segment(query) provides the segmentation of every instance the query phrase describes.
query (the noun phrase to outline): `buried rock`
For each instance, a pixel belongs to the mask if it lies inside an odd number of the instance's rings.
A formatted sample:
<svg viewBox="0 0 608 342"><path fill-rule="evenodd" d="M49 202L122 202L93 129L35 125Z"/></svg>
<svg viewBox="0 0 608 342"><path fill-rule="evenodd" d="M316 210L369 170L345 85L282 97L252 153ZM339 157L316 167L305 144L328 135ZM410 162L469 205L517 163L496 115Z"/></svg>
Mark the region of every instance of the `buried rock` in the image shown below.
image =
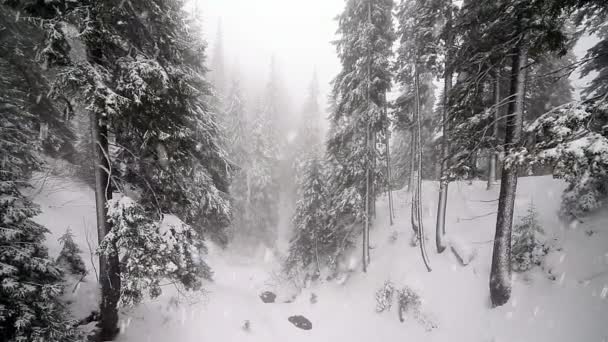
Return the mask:
<svg viewBox="0 0 608 342"><path fill-rule="evenodd" d="M276 294L273 294L275 293L268 291L264 291L260 296L261 300L265 303L274 303L276 298Z"/></svg>
<svg viewBox="0 0 608 342"><path fill-rule="evenodd" d="M288 318L288 321L292 323L295 326L301 329L306 330L311 330L312 328L312 323L308 319L303 316L299 315L295 315L297 316L292 316Z"/></svg>

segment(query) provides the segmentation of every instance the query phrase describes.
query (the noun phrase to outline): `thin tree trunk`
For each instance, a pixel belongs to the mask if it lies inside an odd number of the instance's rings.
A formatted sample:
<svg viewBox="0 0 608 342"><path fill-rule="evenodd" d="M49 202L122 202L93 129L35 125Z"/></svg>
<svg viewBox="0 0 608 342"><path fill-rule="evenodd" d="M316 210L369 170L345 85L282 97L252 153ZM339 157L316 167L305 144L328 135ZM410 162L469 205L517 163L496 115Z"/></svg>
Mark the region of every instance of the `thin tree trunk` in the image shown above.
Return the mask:
<svg viewBox="0 0 608 342"><path fill-rule="evenodd" d="M107 203L112 197L112 191L111 182L108 140L108 131L106 118L99 117L97 113L91 112L90 117L91 132L93 143L93 154L96 166L94 171L95 175L95 189L98 242L102 242L111 229L110 223L108 222ZM120 295L120 273L118 255L114 253L108 256L103 254L99 254L99 280L101 287L100 320L99 325L100 331L98 337L99 341L109 341L114 339L118 333L118 315L117 306Z"/></svg>
<svg viewBox="0 0 608 342"><path fill-rule="evenodd" d="M499 70L497 70L496 73L494 88L494 113L493 134L494 140L497 141L498 139L498 127L499 115L500 93L500 81ZM495 148L491 153L489 157L488 173L488 177L487 190L491 190L496 183L496 169L498 156L498 152Z"/></svg>
<svg viewBox="0 0 608 342"><path fill-rule="evenodd" d="M410 163L408 169L408 177L407 190L410 191L412 190L414 174L415 147L414 142L415 144L414 133L415 129L413 127L410 132L410 142L409 157Z"/></svg>
<svg viewBox="0 0 608 342"><path fill-rule="evenodd" d="M511 292L511 238L514 204L517 186L517 167L504 162L503 167L497 217L496 229L490 277L490 289L491 301L494 307L503 305L508 302ZM520 142L522 133L524 102L524 90L526 78L527 48L524 37L513 50L510 96L515 96L515 102L509 102L506 124L505 148L508 157Z"/></svg>
<svg viewBox="0 0 608 342"><path fill-rule="evenodd" d="M371 181L372 177L372 162L370 154L370 146L372 138L371 125L370 121L372 116L368 115L367 119L366 128L366 172L365 217L365 221L363 235L362 257L363 267L363 271L366 273L368 264L370 260L369 234L371 221L371 197L373 189L373 185ZM367 66L367 95L366 93L367 109L371 110L371 75L372 55L373 51L367 51L368 55ZM368 23L372 24L371 9L371 0L369 0L367 5L368 15Z"/></svg>
<svg viewBox="0 0 608 342"><path fill-rule="evenodd" d="M376 180L377 161L376 157L377 139L377 133L372 129L371 146L370 152L372 153L372 161L371 184L371 203L372 201L371 210L372 216L375 220L376 216L376 184L375 180Z"/></svg>
<svg viewBox="0 0 608 342"><path fill-rule="evenodd" d="M366 131L366 148L367 154L365 182L366 191L365 196L365 220L363 234L362 256L362 260L363 272L367 272L367 263L369 259L368 252L369 254L369 244L368 239L369 235L370 213L370 174L369 155L369 151L370 129L369 124L367 124Z"/></svg>
<svg viewBox="0 0 608 342"><path fill-rule="evenodd" d="M420 89L418 68L416 66L415 76L416 106L415 110L416 118L416 144L417 178L415 186L415 191L413 192L412 207L412 214L416 216L417 229L418 231L419 245L423 261L428 271L431 271L430 263L426 252L425 243L424 224L423 226L422 211L421 195L422 187L422 151L421 132L422 128L421 121L420 98Z"/></svg>
<svg viewBox="0 0 608 342"><path fill-rule="evenodd" d="M445 225L445 220L447 208L449 179L448 171L449 167L450 146L449 139L449 124L448 120L449 104L449 98L452 87L452 80L453 72L450 65L451 64L449 51L446 55L445 68L442 119L442 133L441 160L440 184L436 224L436 247L438 253L442 253L446 248L445 236L446 232ZM452 18L452 1L448 0L446 11L446 45L449 49L452 44L451 22Z"/></svg>
<svg viewBox="0 0 608 342"><path fill-rule="evenodd" d="M387 175L387 189L388 193L389 211L389 219L391 227L394 224L393 219L394 215L393 208L393 203L391 183L391 178L390 155L390 131L387 127L386 134L386 155L387 171L386 169Z"/></svg>

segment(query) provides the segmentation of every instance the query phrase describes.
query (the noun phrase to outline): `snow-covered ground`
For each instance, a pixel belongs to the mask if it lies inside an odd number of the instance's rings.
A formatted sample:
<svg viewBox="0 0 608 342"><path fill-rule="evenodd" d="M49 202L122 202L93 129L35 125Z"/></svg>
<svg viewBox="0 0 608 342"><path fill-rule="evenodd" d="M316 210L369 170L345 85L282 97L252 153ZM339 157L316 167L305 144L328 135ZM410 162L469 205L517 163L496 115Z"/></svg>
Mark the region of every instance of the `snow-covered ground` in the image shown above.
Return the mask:
<svg viewBox="0 0 608 342"><path fill-rule="evenodd" d="M409 193L402 191L395 192L396 223L389 226L386 198L378 200L378 216L371 234L371 262L368 273L362 273L357 265L360 250L353 251L353 261L356 268L345 283L327 282L307 287L291 303L285 303L290 294L277 286L277 260L270 255L254 259L241 256L234 251L210 247L209 263L214 271L214 282L206 285L207 295L189 299L190 304L176 304L183 297L168 285L162 297L122 314L122 331L118 341L130 342L165 341L188 342L215 341L405 341L535 341L608 341L608 212L599 213L577 224L563 224L557 216L563 184L548 177L520 178L516 203L516 218L526 212L531 200L537 207L541 224L553 249L547 257L545 271L539 268L515 278L512 299L502 308L490 309L488 285L498 190L486 191L484 182L451 183L447 219L447 231L455 246L475 254L469 265L462 267L450 249L438 256L434 248L434 230L437 184L424 182L424 210L432 272L428 273L422 263L419 248L410 246ZM91 265L85 230L89 232L89 243L95 245L93 193L84 186L57 179L45 182L35 198L44 212L36 219L52 230L48 240L52 255L58 254L57 238L70 226L90 269ZM396 309L380 314L376 313L375 293L388 279L397 287L408 286L416 290L422 298L422 312L429 323L423 324L411 319L400 323ZM95 304L95 276L92 271L70 296L75 317L83 318ZM303 315L312 321L312 330L300 330L287 321L291 315ZM276 304L264 304L258 296L267 289L279 293ZM551 280L546 271L550 269L556 280ZM242 328L248 320L250 329Z"/></svg>

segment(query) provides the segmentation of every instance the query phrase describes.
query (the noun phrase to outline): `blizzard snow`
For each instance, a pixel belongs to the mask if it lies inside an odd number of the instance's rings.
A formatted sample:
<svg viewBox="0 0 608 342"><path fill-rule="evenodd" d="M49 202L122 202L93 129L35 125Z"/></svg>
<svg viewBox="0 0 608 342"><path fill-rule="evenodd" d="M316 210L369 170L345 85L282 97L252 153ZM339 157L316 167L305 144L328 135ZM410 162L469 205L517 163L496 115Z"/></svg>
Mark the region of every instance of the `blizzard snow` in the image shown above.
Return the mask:
<svg viewBox="0 0 608 342"><path fill-rule="evenodd" d="M608 341L608 212L599 213L575 225L562 222L556 217L564 184L549 177L520 178L516 202L516 218L525 213L532 199L539 212L539 219L552 249L546 260L546 266L515 277L512 297L508 304L495 310L490 308L488 286L498 189L485 191L486 182L451 183L446 222L446 229L453 248L470 262L464 267L449 248L439 256L434 249L434 226L438 184L426 181L423 186L424 214L432 272L426 272L418 248L410 245L409 193L402 191L395 192L395 226L388 225L388 205L385 197L378 200L378 216L371 234L371 262L368 273L362 273L358 264L359 250L353 251L353 270L343 283L334 280L312 285L298 293L282 282L276 271L279 257L269 254L255 258L239 255L238 251L223 250L210 245L208 261L214 272L214 282L207 284L205 296L186 298L168 287L159 299L145 303L132 311L122 313L120 342L279 341L480 341L535 341ZM91 269L90 257L85 238L88 230L90 243L96 244L93 194L87 187L58 179L46 182L34 196L44 212L36 219L53 231L48 240L52 255L59 253L57 238L70 226L86 263ZM398 321L397 309L381 313L376 312L375 293L388 279L398 288L408 285L422 298L421 312L430 324L422 324L417 320ZM83 318L95 305L95 276L92 270L72 296L74 317ZM303 315L312 322L312 330L299 330L288 321L288 316ZM265 290L275 291L278 295L276 303L264 304L258 296Z"/></svg>

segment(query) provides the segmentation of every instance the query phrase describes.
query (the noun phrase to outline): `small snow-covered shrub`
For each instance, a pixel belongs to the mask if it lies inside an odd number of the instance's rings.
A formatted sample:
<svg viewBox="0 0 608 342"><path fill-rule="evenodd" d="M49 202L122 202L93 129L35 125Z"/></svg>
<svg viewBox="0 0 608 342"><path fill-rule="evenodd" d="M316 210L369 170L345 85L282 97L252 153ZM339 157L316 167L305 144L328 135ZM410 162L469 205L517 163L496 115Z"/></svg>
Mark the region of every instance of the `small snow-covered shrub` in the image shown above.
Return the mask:
<svg viewBox="0 0 608 342"><path fill-rule="evenodd" d="M58 265L71 273L71 274L83 276L87 274L87 270L83 260L80 254L82 252L73 239L73 235L70 229L68 228L65 233L59 239L60 244L61 242L62 247L61 251L56 261Z"/></svg>
<svg viewBox="0 0 608 342"><path fill-rule="evenodd" d="M383 287L378 290L375 295L376 301L376 312L380 313L386 311L390 311L391 307L392 307L395 289L391 281L387 280L384 284Z"/></svg>
<svg viewBox="0 0 608 342"><path fill-rule="evenodd" d="M515 225L513 230L512 247L512 257L511 261L512 267L515 272L524 272L529 270L535 266L541 266L544 257L548 252L548 248L541 242L539 238L544 232L538 221L538 214L534 205L530 202L526 215L521 218L519 223Z"/></svg>
<svg viewBox="0 0 608 342"><path fill-rule="evenodd" d="M422 303L420 297L414 290L407 286L405 286L397 292L397 297L399 313L399 318L402 323L405 319L404 313L409 313L416 317L420 316L420 309Z"/></svg>

